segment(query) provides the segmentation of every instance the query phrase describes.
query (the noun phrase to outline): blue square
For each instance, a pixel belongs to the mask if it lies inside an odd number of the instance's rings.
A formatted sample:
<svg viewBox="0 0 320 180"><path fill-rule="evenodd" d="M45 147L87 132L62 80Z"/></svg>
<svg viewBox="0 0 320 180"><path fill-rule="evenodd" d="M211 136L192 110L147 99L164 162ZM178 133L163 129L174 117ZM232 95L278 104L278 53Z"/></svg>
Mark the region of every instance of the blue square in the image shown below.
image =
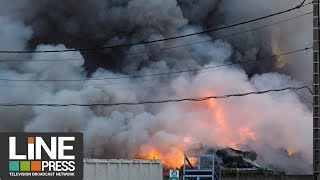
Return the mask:
<svg viewBox="0 0 320 180"><path fill-rule="evenodd" d="M19 161L9 161L9 170L10 172L15 171L19 171L20 170L19 165Z"/></svg>

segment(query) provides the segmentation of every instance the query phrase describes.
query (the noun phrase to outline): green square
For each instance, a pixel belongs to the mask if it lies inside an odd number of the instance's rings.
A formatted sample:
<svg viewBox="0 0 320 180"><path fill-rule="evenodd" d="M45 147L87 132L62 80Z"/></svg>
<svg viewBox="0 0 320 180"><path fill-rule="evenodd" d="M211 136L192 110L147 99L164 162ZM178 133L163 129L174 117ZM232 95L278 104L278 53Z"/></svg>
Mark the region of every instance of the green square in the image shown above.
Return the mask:
<svg viewBox="0 0 320 180"><path fill-rule="evenodd" d="M15 171L19 171L19 161L9 161L9 171L12 171L10 172Z"/></svg>
<svg viewBox="0 0 320 180"><path fill-rule="evenodd" d="M30 171L30 161L20 161L20 171Z"/></svg>

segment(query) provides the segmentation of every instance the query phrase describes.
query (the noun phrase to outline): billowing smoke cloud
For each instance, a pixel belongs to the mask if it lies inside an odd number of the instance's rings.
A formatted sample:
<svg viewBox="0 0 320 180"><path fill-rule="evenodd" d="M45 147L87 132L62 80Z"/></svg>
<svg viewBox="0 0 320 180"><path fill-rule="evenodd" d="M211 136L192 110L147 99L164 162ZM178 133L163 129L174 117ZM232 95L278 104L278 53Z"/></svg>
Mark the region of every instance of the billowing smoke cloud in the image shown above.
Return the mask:
<svg viewBox="0 0 320 180"><path fill-rule="evenodd" d="M80 131L85 135L85 157L114 158L162 158L167 166L177 166L181 164L183 152L191 151L200 146L247 148L257 150L259 164L293 173L311 173L312 143L312 114L305 102L292 91L280 92L225 99L218 99L193 103L189 102L134 106L54 107L1 107L0 131L61 131L65 132ZM257 24L250 24L230 31L196 36L179 40L94 52L73 52L33 54L23 55L0 54L0 59L17 60L15 59L48 60L48 62L8 62L0 64L0 77L5 79L46 80L72 79L84 81L1 81L0 103L79 103L83 104L102 103L135 102L190 97L198 97L255 91L299 85L306 74L301 75L295 71L279 69L274 60L267 63L257 63L253 66L232 66L189 73L140 78L93 80L114 77L158 73L216 66L226 63L249 60L295 48L301 48L301 38L305 41L303 45L310 43L305 37L307 33L303 30L290 33L290 37L297 37L298 42L277 40L280 36L287 33L287 27L283 24L277 31L267 30L249 33L241 36L158 52L134 54L208 39L213 36L252 27ZM62 3L57 1L19 0L0 0L0 50L18 50L29 49L42 50L102 46L151 40L200 31L207 28L235 22L254 17L265 15L274 11L272 8L276 3L280 10L293 6L299 2L258 1L253 0L241 2L221 1L127 0L116 1L106 0L83 1L69 0ZM79 59L75 61L52 62L60 59ZM286 153L279 153L278 149L285 149L291 156ZM296 21L304 28L302 24L310 21ZM298 58L291 56L287 61Z"/></svg>
<svg viewBox="0 0 320 180"><path fill-rule="evenodd" d="M240 36L232 39L233 43L236 47L240 48L242 52L252 51L246 54L254 54L255 50L257 55L261 54L263 56L270 51L277 54L296 49L298 47L303 48L312 46L312 26L312 19L310 15L295 19L295 20L274 26L258 32L258 36ZM248 0L236 1L227 0L221 2L221 8L219 8L222 19L227 22L237 22L252 18L253 17L259 17L293 7L302 2L301 0L286 1L288 0L279 1L275 0L263 1ZM312 73L312 53L310 51L295 54L293 55L280 57L277 59L277 63L276 69L279 70L279 68L284 72L289 73L299 80L306 82L311 82L311 73L304 73L307 71ZM271 18L266 19L259 22L251 23L244 26L255 27L259 25L263 25L279 21L289 17L293 17L303 13L312 12L312 6L307 6L302 9ZM232 29L236 31L245 28L242 26L238 28ZM244 43L248 44L245 46L241 45ZM306 1L308 4L310 1ZM257 32L253 32L254 35Z"/></svg>

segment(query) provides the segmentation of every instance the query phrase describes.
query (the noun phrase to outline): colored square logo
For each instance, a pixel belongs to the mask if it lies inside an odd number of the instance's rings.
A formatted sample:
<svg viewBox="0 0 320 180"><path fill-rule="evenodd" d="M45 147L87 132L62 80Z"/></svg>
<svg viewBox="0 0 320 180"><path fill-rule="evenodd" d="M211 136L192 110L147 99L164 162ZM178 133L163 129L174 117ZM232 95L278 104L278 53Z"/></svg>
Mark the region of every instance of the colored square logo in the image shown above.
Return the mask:
<svg viewBox="0 0 320 180"><path fill-rule="evenodd" d="M35 140L35 138L33 137L28 137L28 144L34 144Z"/></svg>
<svg viewBox="0 0 320 180"><path fill-rule="evenodd" d="M20 170L19 167L19 161L9 161L9 170L10 172L19 171Z"/></svg>
<svg viewBox="0 0 320 180"><path fill-rule="evenodd" d="M41 161L31 161L31 171L38 171L36 172L42 171L41 166Z"/></svg>
<svg viewBox="0 0 320 180"><path fill-rule="evenodd" d="M30 171L30 161L20 161L20 171Z"/></svg>
<svg viewBox="0 0 320 180"><path fill-rule="evenodd" d="M32 180L38 179L39 180L76 180L83 179L83 137L82 133L31 133L12 132L8 133L0 133L0 142L1 146L0 159L0 179L7 180L11 179ZM34 157L41 155L41 158L36 158ZM59 158L52 158L53 155ZM57 156L59 152L62 156ZM59 162L57 163L51 163L53 162ZM66 162L62 163L62 161Z"/></svg>

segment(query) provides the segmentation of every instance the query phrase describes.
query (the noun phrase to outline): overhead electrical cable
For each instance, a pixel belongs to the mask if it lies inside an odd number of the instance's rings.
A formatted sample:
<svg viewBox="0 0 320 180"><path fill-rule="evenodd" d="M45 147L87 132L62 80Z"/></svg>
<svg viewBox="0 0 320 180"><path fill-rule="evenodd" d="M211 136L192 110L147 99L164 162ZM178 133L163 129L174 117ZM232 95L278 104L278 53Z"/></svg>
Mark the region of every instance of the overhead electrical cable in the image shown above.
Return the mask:
<svg viewBox="0 0 320 180"><path fill-rule="evenodd" d="M37 103L33 104L25 103L0 103L0 106L10 107L23 106L33 106L31 107L38 106L58 107L75 106L83 107L100 106L107 106L134 105L157 104L170 103L183 102L187 101L192 102L206 101L210 99L224 99L234 97L241 97L251 95L255 95L264 94L272 92L279 92L287 90L295 90L302 89L307 87L309 87L305 85L303 86L292 86L279 89L272 89L261 91L255 91L244 93L230 94L218 96L210 96L195 98L172 99L161 100L157 101L152 101L132 102L108 103L101 103L81 104L72 103L68 104L59 104Z"/></svg>
<svg viewBox="0 0 320 180"><path fill-rule="evenodd" d="M312 49L312 47L308 47L306 48L300 49L282 53L270 56L243 61L239 62L222 64L223 65L212 66L200 68L192 69L177 71L173 71L160 73L150 74L139 75L129 76L107 77L103 78L95 78L75 79L48 79L44 80L40 79L12 79L0 78L0 81L8 81L25 82L23 81L32 82L70 82L75 81L73 82L86 81L96 81L109 80L126 79L139 78L150 77L168 75L185 73L192 72L201 71L205 70L218 68L228 66L243 64L253 62L255 62L267 60L281 56L287 55L307 50Z"/></svg>
<svg viewBox="0 0 320 180"><path fill-rule="evenodd" d="M184 44L180 45L161 48L155 50L136 52L128 53L124 53L122 54L128 56L135 55L153 53L160 53L160 52L190 46L210 42L215 40L222 39L251 32L259 30L276 25L280 24L306 16L311 14L314 12L309 12L293 17L289 18L273 23L255 28L250 29L248 30L230 34L218 37L211 38L206 40L189 43ZM24 61L31 62L56 62L75 61L79 61L84 59L82 58L66 58L64 59L46 59L48 60L42 59L14 59L10 60L0 59L0 63L15 62L26 62Z"/></svg>
<svg viewBox="0 0 320 180"><path fill-rule="evenodd" d="M293 92L298 96L305 100L305 101L311 103L309 104L313 104L314 103L299 93L294 90L290 90Z"/></svg>
<svg viewBox="0 0 320 180"><path fill-rule="evenodd" d="M98 47L92 48L79 48L71 49L51 50L19 50L21 51L13 50L0 50L0 53L52 53L62 52L83 51L95 51L108 49L119 48L134 46L138 45L149 44L159 42L184 38L202 34L204 34L221 30L223 30L242 25L258 21L264 19L283 14L290 12L294 10L299 9L304 6L311 4L312 3L304 4L306 0L303 0L301 3L296 6L286 10L280 11L279 12L253 19L225 26L206 30L194 33L193 33L177 36L166 38L148 41L145 41L133 43L124 44L109 46Z"/></svg>

